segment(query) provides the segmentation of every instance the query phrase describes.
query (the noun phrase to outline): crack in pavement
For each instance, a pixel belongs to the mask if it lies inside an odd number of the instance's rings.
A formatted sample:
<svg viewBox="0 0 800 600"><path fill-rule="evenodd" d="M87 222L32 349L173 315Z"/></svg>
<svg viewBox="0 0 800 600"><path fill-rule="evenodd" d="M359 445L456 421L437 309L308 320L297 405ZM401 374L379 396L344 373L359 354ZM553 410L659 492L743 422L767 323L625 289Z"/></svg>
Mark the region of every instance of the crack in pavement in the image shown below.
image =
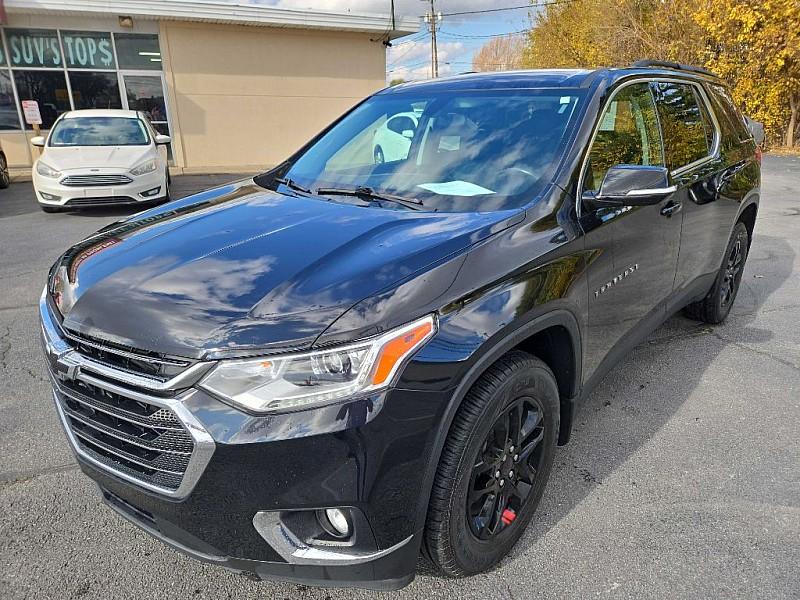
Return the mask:
<svg viewBox="0 0 800 600"><path fill-rule="evenodd" d="M735 346L741 349L746 350L771 359L783 365L791 368L796 371L800 372L800 366L792 362L775 355L767 351L758 349L740 342L723 337L722 335L716 332L712 332L712 335L721 341Z"/></svg>
<svg viewBox="0 0 800 600"><path fill-rule="evenodd" d="M29 308L34 308L38 305L36 304L24 304L26 305L10 306L0 307L0 312L4 311L19 310Z"/></svg>
<svg viewBox="0 0 800 600"><path fill-rule="evenodd" d="M11 332L9 326L4 326L5 332L0 334L0 369L5 370L8 368L6 361L8 353L11 347L10 340L10 336Z"/></svg>
<svg viewBox="0 0 800 600"><path fill-rule="evenodd" d="M71 471L79 468L78 463L70 463L68 464L45 467L33 470L13 472L15 471L0 473L0 489L4 489L25 482L30 481L44 475Z"/></svg>

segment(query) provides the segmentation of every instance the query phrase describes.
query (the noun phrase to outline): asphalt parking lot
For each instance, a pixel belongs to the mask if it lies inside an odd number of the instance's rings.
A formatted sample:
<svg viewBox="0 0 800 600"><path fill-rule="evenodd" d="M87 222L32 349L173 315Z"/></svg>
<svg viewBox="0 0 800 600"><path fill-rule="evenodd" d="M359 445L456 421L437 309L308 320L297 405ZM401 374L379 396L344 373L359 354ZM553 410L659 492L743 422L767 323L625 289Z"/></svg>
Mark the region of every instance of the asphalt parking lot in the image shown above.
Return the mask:
<svg viewBox="0 0 800 600"><path fill-rule="evenodd" d="M465 580L450 580L422 574L396 598L693 598L800 598L800 219L800 157L764 157L762 203L742 288L727 323L711 328L676 315L637 348L606 379L583 408L571 444L557 452L555 467L536 519L514 551L494 572ZM30 183L18 182L0 193L0 563L0 598L162 598L301 598L340 599L385 596L363 591L318 589L268 582L259 583L188 559L158 543L102 506L93 483L78 471L52 407L38 341L36 305L48 266L66 246L129 212L105 210L52 215L42 213L35 204ZM175 195L190 193L233 178L222 176L188 176L174 179Z"/></svg>

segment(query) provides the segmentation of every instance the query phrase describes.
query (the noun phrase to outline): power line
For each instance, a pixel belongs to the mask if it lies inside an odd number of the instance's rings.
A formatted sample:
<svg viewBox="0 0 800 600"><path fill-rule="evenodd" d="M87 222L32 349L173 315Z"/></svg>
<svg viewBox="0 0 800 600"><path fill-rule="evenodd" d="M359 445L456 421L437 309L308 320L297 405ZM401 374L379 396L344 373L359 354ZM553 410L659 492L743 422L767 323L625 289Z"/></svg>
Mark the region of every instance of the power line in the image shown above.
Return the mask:
<svg viewBox="0 0 800 600"><path fill-rule="evenodd" d="M464 15L481 14L498 12L514 10L529 9L553 5L570 3L577 0L549 0L547 1L538 3L509 7L488 9L442 13L442 16L457 16Z"/></svg>
<svg viewBox="0 0 800 600"><path fill-rule="evenodd" d="M503 37L514 35L526 34L530 32L530 29L522 29L524 30L495 34L477 35L459 34L440 30L439 35L456 38L477 39L483 39Z"/></svg>

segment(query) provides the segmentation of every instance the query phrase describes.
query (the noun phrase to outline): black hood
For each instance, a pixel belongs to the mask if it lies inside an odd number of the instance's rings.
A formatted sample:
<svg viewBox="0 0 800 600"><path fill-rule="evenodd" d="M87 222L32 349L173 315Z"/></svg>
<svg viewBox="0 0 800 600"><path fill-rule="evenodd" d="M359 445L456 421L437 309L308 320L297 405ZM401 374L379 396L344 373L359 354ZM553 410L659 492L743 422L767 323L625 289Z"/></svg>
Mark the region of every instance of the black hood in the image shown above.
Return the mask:
<svg viewBox="0 0 800 600"><path fill-rule="evenodd" d="M438 213L363 207L311 198L285 196L265 189L248 180L183 199L114 224L68 250L53 269L50 287L68 330L144 350L191 357L275 347L307 347L343 312L359 301L396 284L504 227L512 213Z"/></svg>

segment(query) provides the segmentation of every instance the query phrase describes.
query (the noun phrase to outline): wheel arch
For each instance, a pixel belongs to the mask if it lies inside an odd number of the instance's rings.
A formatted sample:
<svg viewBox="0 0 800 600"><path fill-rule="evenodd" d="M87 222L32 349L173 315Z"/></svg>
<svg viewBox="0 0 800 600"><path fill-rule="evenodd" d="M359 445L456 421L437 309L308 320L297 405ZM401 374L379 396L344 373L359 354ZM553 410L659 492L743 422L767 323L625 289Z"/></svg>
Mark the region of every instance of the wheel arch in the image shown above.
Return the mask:
<svg viewBox="0 0 800 600"><path fill-rule="evenodd" d="M418 518L419 528L424 527L425 520L434 478L445 443L457 411L468 391L486 370L503 355L514 349L526 351L546 363L554 373L559 388L560 404L560 426L558 443L563 446L569 440L576 403L579 396L582 364L582 351L580 330L577 319L567 309L555 309L531 320L508 333L489 347L481 349L482 353L462 377L451 398L434 441L429 465L426 473Z"/></svg>
<svg viewBox="0 0 800 600"><path fill-rule="evenodd" d="M750 246L752 243L753 234L758 210L758 203L755 201L751 201L740 211L735 222L742 222L748 230L748 245Z"/></svg>

